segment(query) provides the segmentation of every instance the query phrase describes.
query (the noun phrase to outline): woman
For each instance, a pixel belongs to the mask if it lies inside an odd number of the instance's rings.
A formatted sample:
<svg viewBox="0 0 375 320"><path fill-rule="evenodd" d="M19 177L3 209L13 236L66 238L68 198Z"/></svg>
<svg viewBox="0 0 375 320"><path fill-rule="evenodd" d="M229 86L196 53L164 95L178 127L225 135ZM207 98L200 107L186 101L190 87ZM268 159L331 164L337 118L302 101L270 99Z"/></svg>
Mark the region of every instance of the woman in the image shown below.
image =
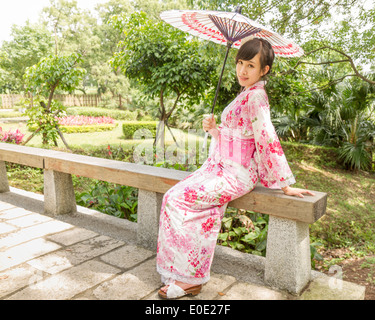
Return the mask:
<svg viewBox="0 0 375 320"><path fill-rule="evenodd" d="M260 80L271 71L274 58L274 52L271 46L266 40L254 38L242 45L236 57L236 69L238 81L244 89L223 112L221 118L221 124L218 128L214 119L210 117L203 120L203 129L213 137L208 158L201 168L169 190L164 197L161 211L157 255L157 269L166 285L159 290L159 296L169 299L178 298L187 294L196 295L201 291L202 285L209 280L210 270L222 218L229 202L253 190L258 180L266 187L282 189L286 195L301 197L305 194L314 195L311 191L289 187L296 182L290 169L271 121L267 95L264 89L264 82Z"/></svg>

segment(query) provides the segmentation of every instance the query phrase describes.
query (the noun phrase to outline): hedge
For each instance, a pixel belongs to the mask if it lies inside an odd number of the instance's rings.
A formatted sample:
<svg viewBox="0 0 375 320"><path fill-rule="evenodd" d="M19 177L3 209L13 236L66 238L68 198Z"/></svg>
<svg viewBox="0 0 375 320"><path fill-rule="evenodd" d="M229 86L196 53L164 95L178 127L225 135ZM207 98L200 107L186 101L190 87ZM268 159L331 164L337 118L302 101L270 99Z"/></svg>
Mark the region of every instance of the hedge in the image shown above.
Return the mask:
<svg viewBox="0 0 375 320"><path fill-rule="evenodd" d="M108 131L112 130L117 127L118 124L100 124L98 125L92 125L72 126L65 126L59 125L59 129L64 133L70 134L71 133L82 133L97 132ZM38 126L34 125L28 128L29 131L34 132L36 131L37 127Z"/></svg>
<svg viewBox="0 0 375 320"><path fill-rule="evenodd" d="M134 135L134 133L138 130L143 129L148 130L152 133L153 139L156 135L156 131L158 123L157 121L125 121L127 122L123 122L122 128L125 139L133 139ZM146 130L145 134L149 133Z"/></svg>
<svg viewBox="0 0 375 320"><path fill-rule="evenodd" d="M77 107L71 107L67 108L67 114L70 115L76 115L91 116L96 117L105 116L110 117L117 120L121 120L134 121L137 119L138 113L137 111L121 110L101 108Z"/></svg>
<svg viewBox="0 0 375 320"><path fill-rule="evenodd" d="M63 133L68 133L66 134L75 133L82 133L97 132L108 131L112 130L117 127L117 124L101 124L99 125L93 125L73 126L59 126L59 127Z"/></svg>

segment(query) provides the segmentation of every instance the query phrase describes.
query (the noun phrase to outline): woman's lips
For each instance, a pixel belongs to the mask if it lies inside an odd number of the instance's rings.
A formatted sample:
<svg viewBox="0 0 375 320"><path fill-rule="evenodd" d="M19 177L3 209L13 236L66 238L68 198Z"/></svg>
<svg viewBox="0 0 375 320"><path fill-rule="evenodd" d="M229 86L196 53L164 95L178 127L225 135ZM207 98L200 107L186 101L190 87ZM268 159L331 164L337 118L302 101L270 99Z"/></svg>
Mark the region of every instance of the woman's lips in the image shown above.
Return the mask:
<svg viewBox="0 0 375 320"><path fill-rule="evenodd" d="M248 80L248 78L240 77L239 76L240 81L244 81L243 82Z"/></svg>

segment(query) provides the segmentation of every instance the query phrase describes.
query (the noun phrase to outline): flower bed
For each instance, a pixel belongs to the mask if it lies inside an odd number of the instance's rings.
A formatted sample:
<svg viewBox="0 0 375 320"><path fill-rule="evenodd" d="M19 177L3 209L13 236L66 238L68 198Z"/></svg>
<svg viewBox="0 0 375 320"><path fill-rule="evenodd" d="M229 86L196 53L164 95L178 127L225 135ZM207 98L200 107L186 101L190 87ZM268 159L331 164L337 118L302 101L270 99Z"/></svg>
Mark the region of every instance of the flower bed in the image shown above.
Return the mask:
<svg viewBox="0 0 375 320"><path fill-rule="evenodd" d="M24 136L24 134L20 132L19 128L14 131L10 130L6 132L2 130L1 126L0 128L0 140L1 142L12 143L20 144L21 143Z"/></svg>
<svg viewBox="0 0 375 320"><path fill-rule="evenodd" d="M102 116L102 117L79 116L66 116L68 117L58 118L58 121L59 125L64 126L79 126L92 125L113 124L116 122L113 118L109 117Z"/></svg>
<svg viewBox="0 0 375 320"><path fill-rule="evenodd" d="M62 132L69 133L81 133L101 131L106 131L113 130L117 125L114 119L110 117L106 117L104 116L100 117L80 116L66 116L68 117L58 118L58 123L60 128Z"/></svg>

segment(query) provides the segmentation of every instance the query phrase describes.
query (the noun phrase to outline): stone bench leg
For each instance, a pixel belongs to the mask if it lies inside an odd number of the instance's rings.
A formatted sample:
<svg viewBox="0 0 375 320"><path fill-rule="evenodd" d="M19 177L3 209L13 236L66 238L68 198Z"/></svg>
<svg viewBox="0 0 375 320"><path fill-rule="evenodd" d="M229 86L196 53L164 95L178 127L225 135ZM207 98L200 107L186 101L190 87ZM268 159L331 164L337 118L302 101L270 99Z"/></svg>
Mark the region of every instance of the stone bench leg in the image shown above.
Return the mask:
<svg viewBox="0 0 375 320"><path fill-rule="evenodd" d="M4 161L0 161L0 193L10 192L9 185L7 175L5 162Z"/></svg>
<svg viewBox="0 0 375 320"><path fill-rule="evenodd" d="M46 169L44 172L44 205L45 213L55 215L59 215L64 214L73 213L77 211L75 196L73 185L72 178L70 174L68 174Z"/></svg>
<svg viewBox="0 0 375 320"><path fill-rule="evenodd" d="M298 222L291 220L270 216L269 219L269 226L267 240L267 245L265 271L265 282L272 287L275 287L282 290L286 290L294 294L299 294L304 287L309 283L311 270L309 227L307 223Z"/></svg>
<svg viewBox="0 0 375 320"><path fill-rule="evenodd" d="M159 226L159 220L161 207L163 198L163 194L143 190L139 190L138 199L137 231L137 244L143 247L148 248L152 250L156 250L157 246L157 242Z"/></svg>

